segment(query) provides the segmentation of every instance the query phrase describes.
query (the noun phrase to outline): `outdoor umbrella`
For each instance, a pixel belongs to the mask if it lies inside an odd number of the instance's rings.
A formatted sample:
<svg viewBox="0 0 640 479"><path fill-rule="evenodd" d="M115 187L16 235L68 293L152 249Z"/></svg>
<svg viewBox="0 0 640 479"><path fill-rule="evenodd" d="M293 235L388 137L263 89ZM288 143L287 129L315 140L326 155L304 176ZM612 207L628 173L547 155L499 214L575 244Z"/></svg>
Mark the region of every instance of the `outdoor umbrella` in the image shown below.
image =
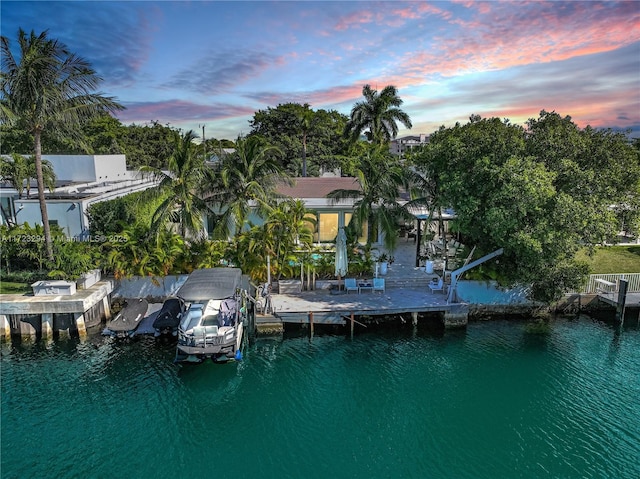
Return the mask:
<svg viewBox="0 0 640 479"><path fill-rule="evenodd" d="M339 228L336 240L335 274L338 278L338 283L339 287L341 278L347 274L348 268L347 245L347 241L345 232L343 228Z"/></svg>

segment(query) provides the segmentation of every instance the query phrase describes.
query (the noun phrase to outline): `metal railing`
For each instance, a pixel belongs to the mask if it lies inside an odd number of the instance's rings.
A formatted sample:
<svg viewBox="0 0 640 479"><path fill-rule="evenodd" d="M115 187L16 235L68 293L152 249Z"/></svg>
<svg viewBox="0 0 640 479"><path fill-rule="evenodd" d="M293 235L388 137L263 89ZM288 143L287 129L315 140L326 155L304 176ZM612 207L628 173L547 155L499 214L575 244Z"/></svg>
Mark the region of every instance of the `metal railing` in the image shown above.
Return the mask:
<svg viewBox="0 0 640 479"><path fill-rule="evenodd" d="M589 279L586 285L580 293L609 293L618 291L619 280L624 279L628 281L628 292L640 292L640 273L620 273L616 274L593 274L589 276Z"/></svg>

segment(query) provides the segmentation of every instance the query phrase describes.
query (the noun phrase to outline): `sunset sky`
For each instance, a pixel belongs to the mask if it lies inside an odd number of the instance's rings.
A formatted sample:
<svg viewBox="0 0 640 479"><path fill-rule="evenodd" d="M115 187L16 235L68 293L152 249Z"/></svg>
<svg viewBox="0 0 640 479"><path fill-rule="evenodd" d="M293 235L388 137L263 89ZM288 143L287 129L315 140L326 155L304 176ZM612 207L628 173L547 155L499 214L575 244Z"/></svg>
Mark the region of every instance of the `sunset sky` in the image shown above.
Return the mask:
<svg viewBox="0 0 640 479"><path fill-rule="evenodd" d="M454 1L444 2L305 2L95 1L34 2L2 0L0 31L16 45L18 27L38 33L46 29L74 52L88 60L104 80L99 91L115 98L128 109L117 115L124 124L144 124L151 121L201 133L204 124L207 137L234 139L250 131L249 121L257 110L288 102L309 103L313 109L333 109L348 115L366 83L380 89L389 84L395 85L413 122L412 131L401 130L399 135L431 133L440 126L467 122L470 115L495 116L521 124L544 109L570 116L581 126L632 128L632 136L640 136L640 2L547 1L491 2Z"/></svg>

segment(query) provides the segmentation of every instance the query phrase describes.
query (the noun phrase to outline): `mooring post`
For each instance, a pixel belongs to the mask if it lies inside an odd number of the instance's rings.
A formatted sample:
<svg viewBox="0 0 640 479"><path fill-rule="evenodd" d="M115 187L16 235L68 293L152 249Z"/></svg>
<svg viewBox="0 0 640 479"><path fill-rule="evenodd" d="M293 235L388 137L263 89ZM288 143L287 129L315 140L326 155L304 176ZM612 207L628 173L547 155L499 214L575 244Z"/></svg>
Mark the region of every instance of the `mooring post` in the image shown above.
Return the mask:
<svg viewBox="0 0 640 479"><path fill-rule="evenodd" d="M103 297L102 301L103 305L104 313L104 319L109 320L113 317L112 316L110 305L109 296L108 294L107 296Z"/></svg>
<svg viewBox="0 0 640 479"><path fill-rule="evenodd" d="M413 326L417 326L418 320L418 312L413 312L411 313L412 317L412 324Z"/></svg>
<svg viewBox="0 0 640 479"><path fill-rule="evenodd" d="M313 316L313 312L309 312L309 316L310 332L310 337L312 340L314 333L314 329Z"/></svg>
<svg viewBox="0 0 640 479"><path fill-rule="evenodd" d="M351 312L350 319L351 319L350 323L350 327L351 339L353 339L354 331L354 314L355 313Z"/></svg>
<svg viewBox="0 0 640 479"><path fill-rule="evenodd" d="M75 320L77 331L80 339L84 339L87 337L87 333L84 314L82 313L77 313Z"/></svg>
<svg viewBox="0 0 640 479"><path fill-rule="evenodd" d="M616 321L620 323L620 326L622 326L624 322L624 315L625 309L626 297L628 286L628 281L625 279L619 279L619 287L617 303L616 316Z"/></svg>
<svg viewBox="0 0 640 479"><path fill-rule="evenodd" d="M49 340L53 339L53 313L43 313L41 316L41 338L44 340Z"/></svg>
<svg viewBox="0 0 640 479"><path fill-rule="evenodd" d="M0 342L7 342L7 343L11 341L11 332L10 323L6 315L2 314L0 317Z"/></svg>

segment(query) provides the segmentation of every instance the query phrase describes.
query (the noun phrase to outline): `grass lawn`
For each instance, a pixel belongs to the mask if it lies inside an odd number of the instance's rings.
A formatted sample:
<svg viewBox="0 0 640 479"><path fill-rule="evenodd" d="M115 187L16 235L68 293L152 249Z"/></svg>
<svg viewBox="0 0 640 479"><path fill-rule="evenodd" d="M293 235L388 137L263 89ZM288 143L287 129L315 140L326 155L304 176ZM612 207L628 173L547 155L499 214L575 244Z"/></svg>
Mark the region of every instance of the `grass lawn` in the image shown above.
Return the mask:
<svg viewBox="0 0 640 479"><path fill-rule="evenodd" d="M21 283L9 282L2 281L0 284L0 294L21 294L33 292L31 287L30 284L25 283Z"/></svg>
<svg viewBox="0 0 640 479"><path fill-rule="evenodd" d="M640 245L635 245L631 246L619 246L597 247L593 256L589 257L584 250L577 255L578 259L585 261L590 265L592 274L634 273L640 273Z"/></svg>

